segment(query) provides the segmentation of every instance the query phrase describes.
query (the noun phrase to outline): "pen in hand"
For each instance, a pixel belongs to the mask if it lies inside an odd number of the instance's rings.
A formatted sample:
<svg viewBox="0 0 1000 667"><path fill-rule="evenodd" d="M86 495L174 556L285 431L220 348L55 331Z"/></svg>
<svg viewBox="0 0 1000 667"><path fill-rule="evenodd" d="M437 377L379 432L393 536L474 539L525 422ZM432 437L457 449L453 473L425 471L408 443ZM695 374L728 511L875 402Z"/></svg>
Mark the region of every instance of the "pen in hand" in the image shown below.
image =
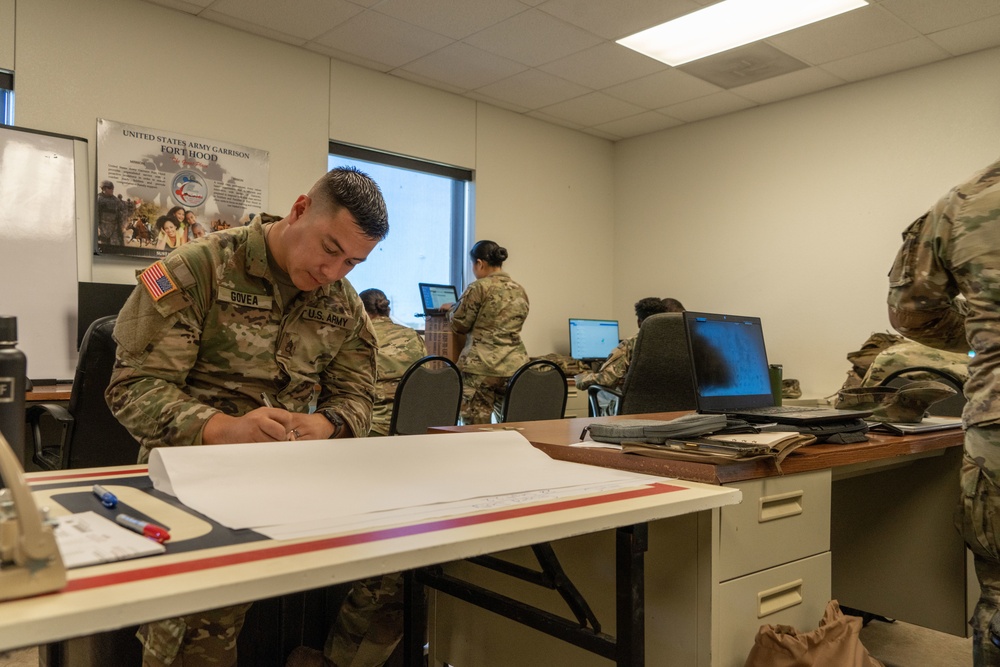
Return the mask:
<svg viewBox="0 0 1000 667"><path fill-rule="evenodd" d="M265 392L260 392L260 396L265 406L269 408L273 408L273 405Z"/></svg>

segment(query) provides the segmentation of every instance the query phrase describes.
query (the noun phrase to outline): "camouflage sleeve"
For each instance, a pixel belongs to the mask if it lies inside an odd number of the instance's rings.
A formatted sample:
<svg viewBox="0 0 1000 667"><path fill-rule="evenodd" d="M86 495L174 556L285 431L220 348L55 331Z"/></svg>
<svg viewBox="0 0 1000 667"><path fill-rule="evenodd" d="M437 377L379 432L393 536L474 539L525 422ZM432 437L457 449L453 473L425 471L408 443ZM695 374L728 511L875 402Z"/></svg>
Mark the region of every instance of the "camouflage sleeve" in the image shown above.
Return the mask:
<svg viewBox="0 0 1000 667"><path fill-rule="evenodd" d="M942 218L936 209L913 222L903 234L903 243L889 273L888 309L890 322L895 329L905 336L929 346L950 351L964 352L970 349L966 338L965 327L966 305L964 301L956 299L958 288L953 277L937 252L946 241L947 230L935 223Z"/></svg>
<svg viewBox="0 0 1000 667"><path fill-rule="evenodd" d="M352 335L345 341L332 361L321 374L321 390L317 405L319 409L331 409L341 416L356 436L364 436L370 431L375 395L376 363L377 346L375 333L370 320L363 310L358 300L355 316L358 323Z"/></svg>
<svg viewBox="0 0 1000 667"><path fill-rule="evenodd" d="M483 292L480 281L476 281L467 288L461 297L457 307L452 312L451 328L455 333L466 334L473 328L483 302Z"/></svg>
<svg viewBox="0 0 1000 667"><path fill-rule="evenodd" d="M145 286L139 285L119 313L114 332L117 348L116 364L105 396L111 410L128 431L145 447L201 444L201 435L204 424L219 411L188 396L183 390L188 372L196 362L202 329L201 325L204 302L194 289L181 289L181 285L191 286L195 279L180 258L169 258L163 264L178 288L155 302Z"/></svg>
<svg viewBox="0 0 1000 667"><path fill-rule="evenodd" d="M631 338L620 342L596 372L587 372L576 376L576 388L585 389L594 384L614 389L618 388L626 373L630 359Z"/></svg>

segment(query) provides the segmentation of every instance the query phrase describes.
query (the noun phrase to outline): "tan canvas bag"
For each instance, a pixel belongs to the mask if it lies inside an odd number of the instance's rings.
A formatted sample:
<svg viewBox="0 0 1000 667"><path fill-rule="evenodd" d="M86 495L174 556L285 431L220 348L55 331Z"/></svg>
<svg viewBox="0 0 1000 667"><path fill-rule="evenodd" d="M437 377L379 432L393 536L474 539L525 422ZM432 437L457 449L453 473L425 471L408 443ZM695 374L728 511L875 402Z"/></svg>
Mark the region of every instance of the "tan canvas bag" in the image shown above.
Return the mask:
<svg viewBox="0 0 1000 667"><path fill-rule="evenodd" d="M793 627L780 625L761 625L744 667L885 667L883 663L871 657L858 637L862 626L862 618L844 615L837 601L832 600L828 604L817 629L807 633L798 633Z"/></svg>

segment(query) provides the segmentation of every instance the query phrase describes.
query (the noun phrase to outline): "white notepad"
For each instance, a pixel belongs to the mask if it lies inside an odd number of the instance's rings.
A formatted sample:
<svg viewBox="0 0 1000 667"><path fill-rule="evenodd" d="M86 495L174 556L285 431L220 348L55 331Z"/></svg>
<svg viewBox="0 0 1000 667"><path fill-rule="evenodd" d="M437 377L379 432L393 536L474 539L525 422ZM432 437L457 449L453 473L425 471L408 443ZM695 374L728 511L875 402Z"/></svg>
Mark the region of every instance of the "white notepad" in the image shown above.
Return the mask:
<svg viewBox="0 0 1000 667"><path fill-rule="evenodd" d="M92 511L57 517L54 534L65 567L69 569L102 563L164 553L166 548L160 543L131 531Z"/></svg>

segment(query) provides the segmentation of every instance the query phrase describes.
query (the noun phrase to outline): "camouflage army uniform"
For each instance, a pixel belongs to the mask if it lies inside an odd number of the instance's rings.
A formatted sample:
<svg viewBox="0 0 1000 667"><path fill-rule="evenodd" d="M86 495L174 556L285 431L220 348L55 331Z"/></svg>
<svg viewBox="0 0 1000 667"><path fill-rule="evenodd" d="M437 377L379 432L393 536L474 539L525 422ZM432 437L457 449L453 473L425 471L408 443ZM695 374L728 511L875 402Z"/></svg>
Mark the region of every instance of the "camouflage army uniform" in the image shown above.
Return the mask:
<svg viewBox="0 0 1000 667"><path fill-rule="evenodd" d="M99 245L124 246L124 228L126 217L126 208L123 202L113 195L107 195L102 192L97 195L97 215L98 237Z"/></svg>
<svg viewBox="0 0 1000 667"><path fill-rule="evenodd" d="M974 665L1000 665L1000 650L989 639L1000 630L1000 538L994 530L994 518L1000 511L1000 322L1000 160L950 192L904 232L902 246L890 272L889 314L895 328L906 336L933 347L958 353L975 350L976 355L969 363L965 393L968 400L963 416L966 427L965 458L961 478L959 527L969 548L973 551L982 592L972 620Z"/></svg>
<svg viewBox="0 0 1000 667"><path fill-rule="evenodd" d="M948 373L963 383L968 379L968 364L970 359L966 353L944 351L913 341L906 341L889 347L879 353L871 363L861 383L863 387L877 386L890 374L901 369L919 366L936 368ZM906 375L908 380L938 380L939 378L929 373L914 372Z"/></svg>
<svg viewBox="0 0 1000 667"><path fill-rule="evenodd" d="M387 316L371 318L378 344L377 367L377 379L375 391L375 402L370 435L388 435L395 393L401 377L413 363L428 354L423 340L415 330L395 323Z"/></svg>
<svg viewBox="0 0 1000 667"><path fill-rule="evenodd" d="M114 335L118 348L116 364L106 396L113 413L141 444L140 462L145 462L154 446L202 445L202 429L217 412L238 416L262 406L262 391L275 405L296 412L307 412L314 398L320 408L332 408L356 434L368 433L374 394L376 338L358 295L346 280L300 294L289 304L284 304L269 266L263 229L258 219L251 225L215 233L180 248L144 272L144 278L118 315ZM240 605L144 625L138 634L144 645L144 666L177 665L234 665L236 640L248 605Z"/></svg>
<svg viewBox="0 0 1000 667"><path fill-rule="evenodd" d="M620 389L624 382L624 378L631 360L638 334L621 341L602 364L597 372L585 372L575 376L575 384L578 389L585 389L595 384L614 389Z"/></svg>
<svg viewBox="0 0 1000 667"><path fill-rule="evenodd" d="M596 372L589 371L576 375L574 379L576 388L582 390L594 385L598 385L611 389L620 390L624 383L624 378L631 360L638 334L620 342ZM613 415L617 414L620 400L618 395L605 390L598 390L596 394L597 408L597 416Z"/></svg>
<svg viewBox="0 0 1000 667"><path fill-rule="evenodd" d="M470 334L471 340L462 351L457 363L463 375L463 396L462 417L465 424L490 423L492 411L499 409L506 383L516 370L529 361L520 333L529 310L528 298L524 289L504 272L500 271L476 280L466 289L452 315L452 329L458 334Z"/></svg>

